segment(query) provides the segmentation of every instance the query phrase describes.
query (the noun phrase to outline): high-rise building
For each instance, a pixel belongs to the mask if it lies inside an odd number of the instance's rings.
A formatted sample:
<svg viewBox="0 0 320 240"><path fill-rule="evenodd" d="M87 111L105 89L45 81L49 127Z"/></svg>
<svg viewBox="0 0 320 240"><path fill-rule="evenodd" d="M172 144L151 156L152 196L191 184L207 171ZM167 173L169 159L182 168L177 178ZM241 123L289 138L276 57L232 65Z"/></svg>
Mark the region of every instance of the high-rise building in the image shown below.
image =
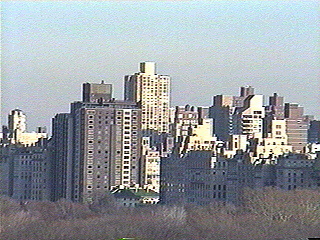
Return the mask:
<svg viewBox="0 0 320 240"><path fill-rule="evenodd" d="M132 75L125 76L125 89L124 96L125 100L130 101L138 102L142 109L141 124L142 122L142 130L148 133L148 132L169 133L169 123L170 91L170 77L165 75L160 75L156 73L156 66L154 62L141 62L140 65L140 72L136 73Z"/></svg>
<svg viewBox="0 0 320 240"><path fill-rule="evenodd" d="M37 131L35 132L27 132L26 121L26 115L19 109L13 109L8 116L8 128L9 134L8 139L11 144L21 144L25 146L28 146L35 145L38 140L42 138L47 138L46 128L44 127L38 127Z"/></svg>
<svg viewBox="0 0 320 240"><path fill-rule="evenodd" d="M293 151L299 153L303 152L304 151L307 144L308 130L309 121L307 117L307 116L304 115L304 108L295 103L285 103L285 109L284 116L286 120L286 127L288 139L288 144L293 146Z"/></svg>
<svg viewBox="0 0 320 240"><path fill-rule="evenodd" d="M50 142L53 161L52 160L53 176L53 185L54 185L52 197L54 201L58 200L62 198L71 200L72 178L72 146L71 144L72 140L71 123L72 125L71 117L70 113L58 113L52 120L52 137Z"/></svg>
<svg viewBox="0 0 320 240"><path fill-rule="evenodd" d="M74 186L72 195L76 201L88 201L98 192L103 193L108 190L113 186L123 185L128 187L140 183L140 147L141 143L140 134L140 116L141 112L136 103L130 102L116 101L104 104L75 102L77 103L72 104L73 130L73 176Z"/></svg>
<svg viewBox="0 0 320 240"><path fill-rule="evenodd" d="M284 119L284 98L280 96L279 97L277 93L274 93L274 95L269 97L269 107L268 105L269 110L272 115L274 119L278 119L279 120Z"/></svg>
<svg viewBox="0 0 320 240"><path fill-rule="evenodd" d="M265 106L265 116L263 120L263 137L270 137L268 136L272 129L272 121L277 120L283 120L284 118L284 98L280 96L279 97L277 93L274 93L274 95L269 97L269 105Z"/></svg>
<svg viewBox="0 0 320 240"><path fill-rule="evenodd" d="M263 95L249 95L244 101L243 107L237 107L233 116L233 132L236 134L242 134L246 135L250 138L255 137L262 137L263 123L263 119L265 116L265 110L263 106Z"/></svg>
<svg viewBox="0 0 320 240"><path fill-rule="evenodd" d="M18 143L21 136L21 134L26 132L26 115L19 109L13 109L8 116L8 120L9 136L11 143Z"/></svg>
<svg viewBox="0 0 320 240"><path fill-rule="evenodd" d="M232 115L234 111L235 107L234 106L234 96L222 95L216 95L213 99L213 106L210 107L210 112L209 116L213 119L213 130L214 134L219 138L217 139L224 141L228 141L231 134L233 133L232 128Z"/></svg>
<svg viewBox="0 0 320 240"><path fill-rule="evenodd" d="M207 118L208 114L204 112L204 108L200 107L196 108L192 106L187 105L184 107L178 106L176 107L175 116L173 127L173 136L175 140L175 144L174 149L175 153L184 154L190 151L199 150L213 150L214 152L217 142L217 137L213 136L212 125L212 118Z"/></svg>
<svg viewBox="0 0 320 240"><path fill-rule="evenodd" d="M194 106L187 105L185 106L176 106L175 113L173 128L173 134L172 134L175 138L176 143L177 142L182 142L190 133L190 128L191 128L198 125L199 123L199 116L198 112Z"/></svg>
<svg viewBox="0 0 320 240"><path fill-rule="evenodd" d="M233 115L236 108L244 107L244 102L247 97L254 94L254 88L250 86L240 87L240 96L218 95L214 96L213 101L213 105L209 109L209 117L213 119L213 133L217 136L219 140L226 141L230 141L230 135L235 134L239 134L237 130L238 129L234 129L233 122Z"/></svg>
<svg viewBox="0 0 320 240"><path fill-rule="evenodd" d="M53 139L55 159L55 169L60 172L56 173L55 182L58 188L63 188L56 191L55 198L56 200L62 197L67 197L74 201L86 202L91 200L98 194L103 194L112 188L118 186L129 187L140 185L144 182L144 164L141 163L141 110L136 102L123 101L111 99L98 100L94 97L91 102L75 102L71 104L71 110L70 114L58 114L53 121ZM109 88L104 88L105 92L101 90L99 99L104 95L109 95ZM84 84L83 90L86 91L86 86L95 86L91 84Z"/></svg>

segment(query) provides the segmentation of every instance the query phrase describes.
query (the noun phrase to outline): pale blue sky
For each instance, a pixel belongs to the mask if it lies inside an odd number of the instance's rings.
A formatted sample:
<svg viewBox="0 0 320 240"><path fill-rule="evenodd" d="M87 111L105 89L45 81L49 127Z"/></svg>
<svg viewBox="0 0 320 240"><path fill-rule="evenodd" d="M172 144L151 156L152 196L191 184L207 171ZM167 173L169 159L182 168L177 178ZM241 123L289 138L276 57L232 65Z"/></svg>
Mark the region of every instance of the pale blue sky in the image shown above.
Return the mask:
<svg viewBox="0 0 320 240"><path fill-rule="evenodd" d="M51 119L56 113L68 111L70 102L81 99L81 83L86 82L100 82L103 78L106 82L114 84L116 98L121 99L123 94L123 76L137 72L139 61L156 61L159 74L166 74L172 76L172 106L186 104L208 106L212 104L212 96L219 94L237 95L240 86L251 85L256 88L256 93L270 95L275 91L285 97L286 102L297 102L304 106L307 114L313 114L320 118L319 85L320 80L319 67L319 4L315 1L198 1L176 2L162 1L148 2L138 1L110 2L106 1L100 2L2 2L2 122L6 124L6 115L12 109L17 107L27 112L29 131L40 125L49 126Z"/></svg>

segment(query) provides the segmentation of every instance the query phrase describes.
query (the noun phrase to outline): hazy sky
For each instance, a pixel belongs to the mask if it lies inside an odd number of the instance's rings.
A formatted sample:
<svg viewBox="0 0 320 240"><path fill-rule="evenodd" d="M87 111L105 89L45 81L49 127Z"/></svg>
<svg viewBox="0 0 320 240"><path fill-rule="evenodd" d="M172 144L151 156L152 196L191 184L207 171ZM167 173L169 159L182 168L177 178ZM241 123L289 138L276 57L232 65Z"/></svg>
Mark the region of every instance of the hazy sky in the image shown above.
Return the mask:
<svg viewBox="0 0 320 240"><path fill-rule="evenodd" d="M114 84L115 98L123 99L123 76L138 71L139 61L156 61L158 73L172 76L172 106L186 104L208 106L212 104L212 96L219 94L237 95L240 86L251 85L255 87L258 94L271 95L274 91L285 97L285 102L296 102L305 107L306 114L312 114L320 119L320 105L319 86L320 82L319 63L319 4L315 1L200 1L172 2L168 1L80 2L2 2L2 122L6 125L8 112L12 109L19 108L26 112L28 119L28 131L34 130L36 126L50 125L51 119L56 113L69 111L69 102L81 100L81 86L83 82L98 82L102 80Z"/></svg>

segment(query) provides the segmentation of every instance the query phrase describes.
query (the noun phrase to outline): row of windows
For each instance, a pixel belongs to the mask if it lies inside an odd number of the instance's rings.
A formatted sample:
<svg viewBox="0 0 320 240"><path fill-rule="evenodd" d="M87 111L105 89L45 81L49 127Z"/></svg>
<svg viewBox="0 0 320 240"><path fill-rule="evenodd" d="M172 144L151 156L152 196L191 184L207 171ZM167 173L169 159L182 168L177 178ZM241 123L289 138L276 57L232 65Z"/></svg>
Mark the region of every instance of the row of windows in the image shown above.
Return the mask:
<svg viewBox="0 0 320 240"><path fill-rule="evenodd" d="M293 182L296 183L297 181L296 177L295 179L294 177ZM304 181L304 179L300 179L300 182L303 183ZM288 178L288 182L291 182L291 178Z"/></svg>
<svg viewBox="0 0 320 240"><path fill-rule="evenodd" d="M134 115L138 114L137 113L137 111L124 111L123 110L124 114L129 115L131 113ZM96 114L96 110L87 110L87 114L92 114L92 115ZM100 110L98 113L99 115L103 114L102 110L101 112ZM122 114L122 111L117 111L117 114ZM109 114L108 113L107 111L107 113L105 112L103 113ZM109 113L112 114L112 112Z"/></svg>
<svg viewBox="0 0 320 240"><path fill-rule="evenodd" d="M21 158L19 159L40 159L44 157L41 155L23 155L19 157Z"/></svg>
<svg viewBox="0 0 320 240"><path fill-rule="evenodd" d="M293 173L293 177L296 177L297 175L297 173ZM290 171L288 174L289 178L291 175ZM301 173L300 176L303 177L303 173Z"/></svg>
<svg viewBox="0 0 320 240"><path fill-rule="evenodd" d="M254 115L244 115L241 117L246 118L262 118L262 116Z"/></svg>
<svg viewBox="0 0 320 240"><path fill-rule="evenodd" d="M87 185L87 189L91 189L94 187L91 185ZM102 186L98 185L97 184L96 188L99 189L102 187ZM108 188L108 186L103 186L105 188ZM90 191L88 191L88 193L93 193Z"/></svg>
<svg viewBox="0 0 320 240"><path fill-rule="evenodd" d="M93 169L93 165L87 165L88 170L89 169ZM96 168L99 169L101 168L101 165L96 165ZM104 166L104 168L107 168L107 166Z"/></svg>

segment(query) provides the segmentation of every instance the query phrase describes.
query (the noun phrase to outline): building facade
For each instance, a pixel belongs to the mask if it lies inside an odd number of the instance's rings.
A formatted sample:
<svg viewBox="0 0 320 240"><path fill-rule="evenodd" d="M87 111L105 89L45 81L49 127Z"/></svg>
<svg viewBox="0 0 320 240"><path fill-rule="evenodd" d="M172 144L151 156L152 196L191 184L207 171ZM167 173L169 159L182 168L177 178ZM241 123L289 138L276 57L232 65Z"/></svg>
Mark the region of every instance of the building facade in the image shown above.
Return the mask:
<svg viewBox="0 0 320 240"><path fill-rule="evenodd" d="M237 107L233 115L233 130L234 134L241 134L246 135L250 138L257 137L262 137L263 129L263 119L265 116L265 110L263 106L263 95L249 95L244 101L243 107Z"/></svg>
<svg viewBox="0 0 320 240"><path fill-rule="evenodd" d="M320 121L318 120L312 120L310 123L310 125L308 131L308 142L311 143L320 143Z"/></svg>
<svg viewBox="0 0 320 240"><path fill-rule="evenodd" d="M26 115L19 109L13 109L8 116L8 141L12 144L20 144L26 146L30 146L35 145L38 140L42 138L47 138L46 128L42 127L38 127L37 131L35 132L27 132Z"/></svg>
<svg viewBox="0 0 320 240"><path fill-rule="evenodd" d="M136 73L132 75L125 76L125 92L124 96L125 100L139 103L142 109L141 124L142 122L142 130L151 132L154 131L160 133L169 133L169 120L170 114L169 110L170 104L170 76L156 74L156 66L154 62L141 62L140 65L140 72Z"/></svg>
<svg viewBox="0 0 320 240"><path fill-rule="evenodd" d="M288 138L288 143L293 147L293 151L299 153L305 152L305 148L307 144L309 120L308 120L307 116L304 115L304 108L295 103L285 103L285 112L286 126Z"/></svg>
<svg viewBox="0 0 320 240"><path fill-rule="evenodd" d="M52 198L51 191L52 193L52 178L51 157L47 147L48 139L43 139L34 146L11 145L2 148L2 160L6 160L3 163L1 160L1 170L7 169L5 173L1 171L1 193L18 200L51 200Z"/></svg>

